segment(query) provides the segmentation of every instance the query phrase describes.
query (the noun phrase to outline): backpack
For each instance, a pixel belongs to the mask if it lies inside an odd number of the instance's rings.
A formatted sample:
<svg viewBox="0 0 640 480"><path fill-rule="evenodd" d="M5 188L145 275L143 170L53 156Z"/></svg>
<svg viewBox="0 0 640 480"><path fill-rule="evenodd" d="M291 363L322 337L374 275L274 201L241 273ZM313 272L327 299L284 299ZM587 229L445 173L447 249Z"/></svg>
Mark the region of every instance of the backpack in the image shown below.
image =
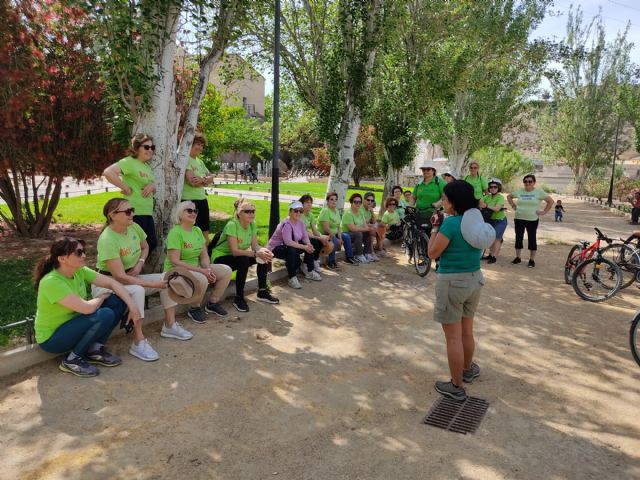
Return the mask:
<svg viewBox="0 0 640 480"><path fill-rule="evenodd" d="M210 258L212 253L213 250L217 245L221 237L222 233L223 232L216 232L213 237L208 246L207 251Z"/></svg>

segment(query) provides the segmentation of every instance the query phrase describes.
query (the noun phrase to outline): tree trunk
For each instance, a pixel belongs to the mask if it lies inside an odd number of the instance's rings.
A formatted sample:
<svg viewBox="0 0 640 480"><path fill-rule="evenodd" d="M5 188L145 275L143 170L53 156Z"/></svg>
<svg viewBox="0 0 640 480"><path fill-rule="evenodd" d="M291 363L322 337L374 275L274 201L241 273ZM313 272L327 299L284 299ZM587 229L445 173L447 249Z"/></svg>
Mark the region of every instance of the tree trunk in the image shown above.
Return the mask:
<svg viewBox="0 0 640 480"><path fill-rule="evenodd" d="M342 211L346 197L350 178L354 168L355 168L354 151L361 122L359 113L355 111L354 105L350 105L347 110L343 124L342 133L335 148L337 157L337 162L333 162L331 168L329 181L327 187L327 192L336 192L338 195L338 208Z"/></svg>
<svg viewBox="0 0 640 480"><path fill-rule="evenodd" d="M462 177L464 177L464 173L467 166L467 162L469 153L468 149L469 143L468 139L462 139L455 134L451 139L447 148L449 167Z"/></svg>
<svg viewBox="0 0 640 480"><path fill-rule="evenodd" d="M384 153L385 159L387 163L387 170L385 175L384 184L383 194L382 199L380 206L379 212L381 215L384 210L384 205L385 199L392 195L392 188L396 185L400 185L400 181L399 178L400 174L400 170L394 168L391 159L390 153L386 147L384 147Z"/></svg>

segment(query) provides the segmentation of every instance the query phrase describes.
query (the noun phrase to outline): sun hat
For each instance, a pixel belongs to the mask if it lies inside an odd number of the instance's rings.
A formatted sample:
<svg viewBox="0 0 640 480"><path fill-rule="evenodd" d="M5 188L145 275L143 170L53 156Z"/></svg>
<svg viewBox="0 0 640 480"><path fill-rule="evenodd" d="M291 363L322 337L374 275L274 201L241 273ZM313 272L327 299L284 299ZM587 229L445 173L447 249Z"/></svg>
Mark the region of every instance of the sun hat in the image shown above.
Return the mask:
<svg viewBox="0 0 640 480"><path fill-rule="evenodd" d="M289 210L296 209L302 209L304 208L303 204L299 201L296 200L296 201L291 202L289 206Z"/></svg>
<svg viewBox="0 0 640 480"><path fill-rule="evenodd" d="M203 296L207 286L197 281L194 275L184 267L174 267L165 274L165 278L167 281L167 286L169 297L178 304L191 304L200 300Z"/></svg>
<svg viewBox="0 0 640 480"><path fill-rule="evenodd" d="M449 170L445 172L444 171L443 176L450 176L455 180L459 178L459 177L456 171L454 170Z"/></svg>
<svg viewBox="0 0 640 480"><path fill-rule="evenodd" d="M473 247L480 249L487 249L495 240L496 236L494 228L485 221L480 210L476 208L471 208L464 212L460 226L461 233L465 241Z"/></svg>
<svg viewBox="0 0 640 480"><path fill-rule="evenodd" d="M320 252L320 256L326 256L333 252L334 248L334 246L333 242L328 242L327 244L323 246L322 250Z"/></svg>
<svg viewBox="0 0 640 480"><path fill-rule="evenodd" d="M435 171L437 170L435 164L434 164L431 162L425 162L419 167L421 170L428 169L432 169Z"/></svg>

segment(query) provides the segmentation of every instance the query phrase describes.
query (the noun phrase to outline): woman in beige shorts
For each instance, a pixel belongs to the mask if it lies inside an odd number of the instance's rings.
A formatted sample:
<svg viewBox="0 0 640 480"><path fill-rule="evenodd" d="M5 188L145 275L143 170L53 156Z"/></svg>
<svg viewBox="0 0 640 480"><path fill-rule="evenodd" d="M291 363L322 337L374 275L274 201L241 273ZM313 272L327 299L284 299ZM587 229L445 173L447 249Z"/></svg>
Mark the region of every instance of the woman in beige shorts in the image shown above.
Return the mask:
<svg viewBox="0 0 640 480"><path fill-rule="evenodd" d="M473 333L473 318L479 302L481 289L485 282L480 267L481 250L470 245L463 236L461 230L461 223L464 212L472 208L477 208L478 202L474 195L474 189L468 182L456 180L444 186L443 202L444 210L449 216L442 221L442 214L435 214L432 218L432 235L428 249L429 258L439 258L435 291L436 299L434 310L434 320L441 324L445 335L451 380L447 382L441 381L436 382L435 388L438 392L455 400L462 401L466 399L466 392L462 382L471 383L480 373L480 368L472 361L475 345Z"/></svg>

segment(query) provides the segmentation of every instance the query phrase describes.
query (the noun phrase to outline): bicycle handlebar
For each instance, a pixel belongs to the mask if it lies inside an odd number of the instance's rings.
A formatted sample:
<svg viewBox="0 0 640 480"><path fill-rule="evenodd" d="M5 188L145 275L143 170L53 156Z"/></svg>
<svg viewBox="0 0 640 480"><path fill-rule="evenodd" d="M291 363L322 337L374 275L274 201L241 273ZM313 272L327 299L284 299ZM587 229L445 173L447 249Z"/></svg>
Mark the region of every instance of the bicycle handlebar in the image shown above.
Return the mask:
<svg viewBox="0 0 640 480"><path fill-rule="evenodd" d="M603 234L599 228L595 227L594 228L594 229L596 232L599 240L603 240L608 243L610 244L614 241L612 239Z"/></svg>

